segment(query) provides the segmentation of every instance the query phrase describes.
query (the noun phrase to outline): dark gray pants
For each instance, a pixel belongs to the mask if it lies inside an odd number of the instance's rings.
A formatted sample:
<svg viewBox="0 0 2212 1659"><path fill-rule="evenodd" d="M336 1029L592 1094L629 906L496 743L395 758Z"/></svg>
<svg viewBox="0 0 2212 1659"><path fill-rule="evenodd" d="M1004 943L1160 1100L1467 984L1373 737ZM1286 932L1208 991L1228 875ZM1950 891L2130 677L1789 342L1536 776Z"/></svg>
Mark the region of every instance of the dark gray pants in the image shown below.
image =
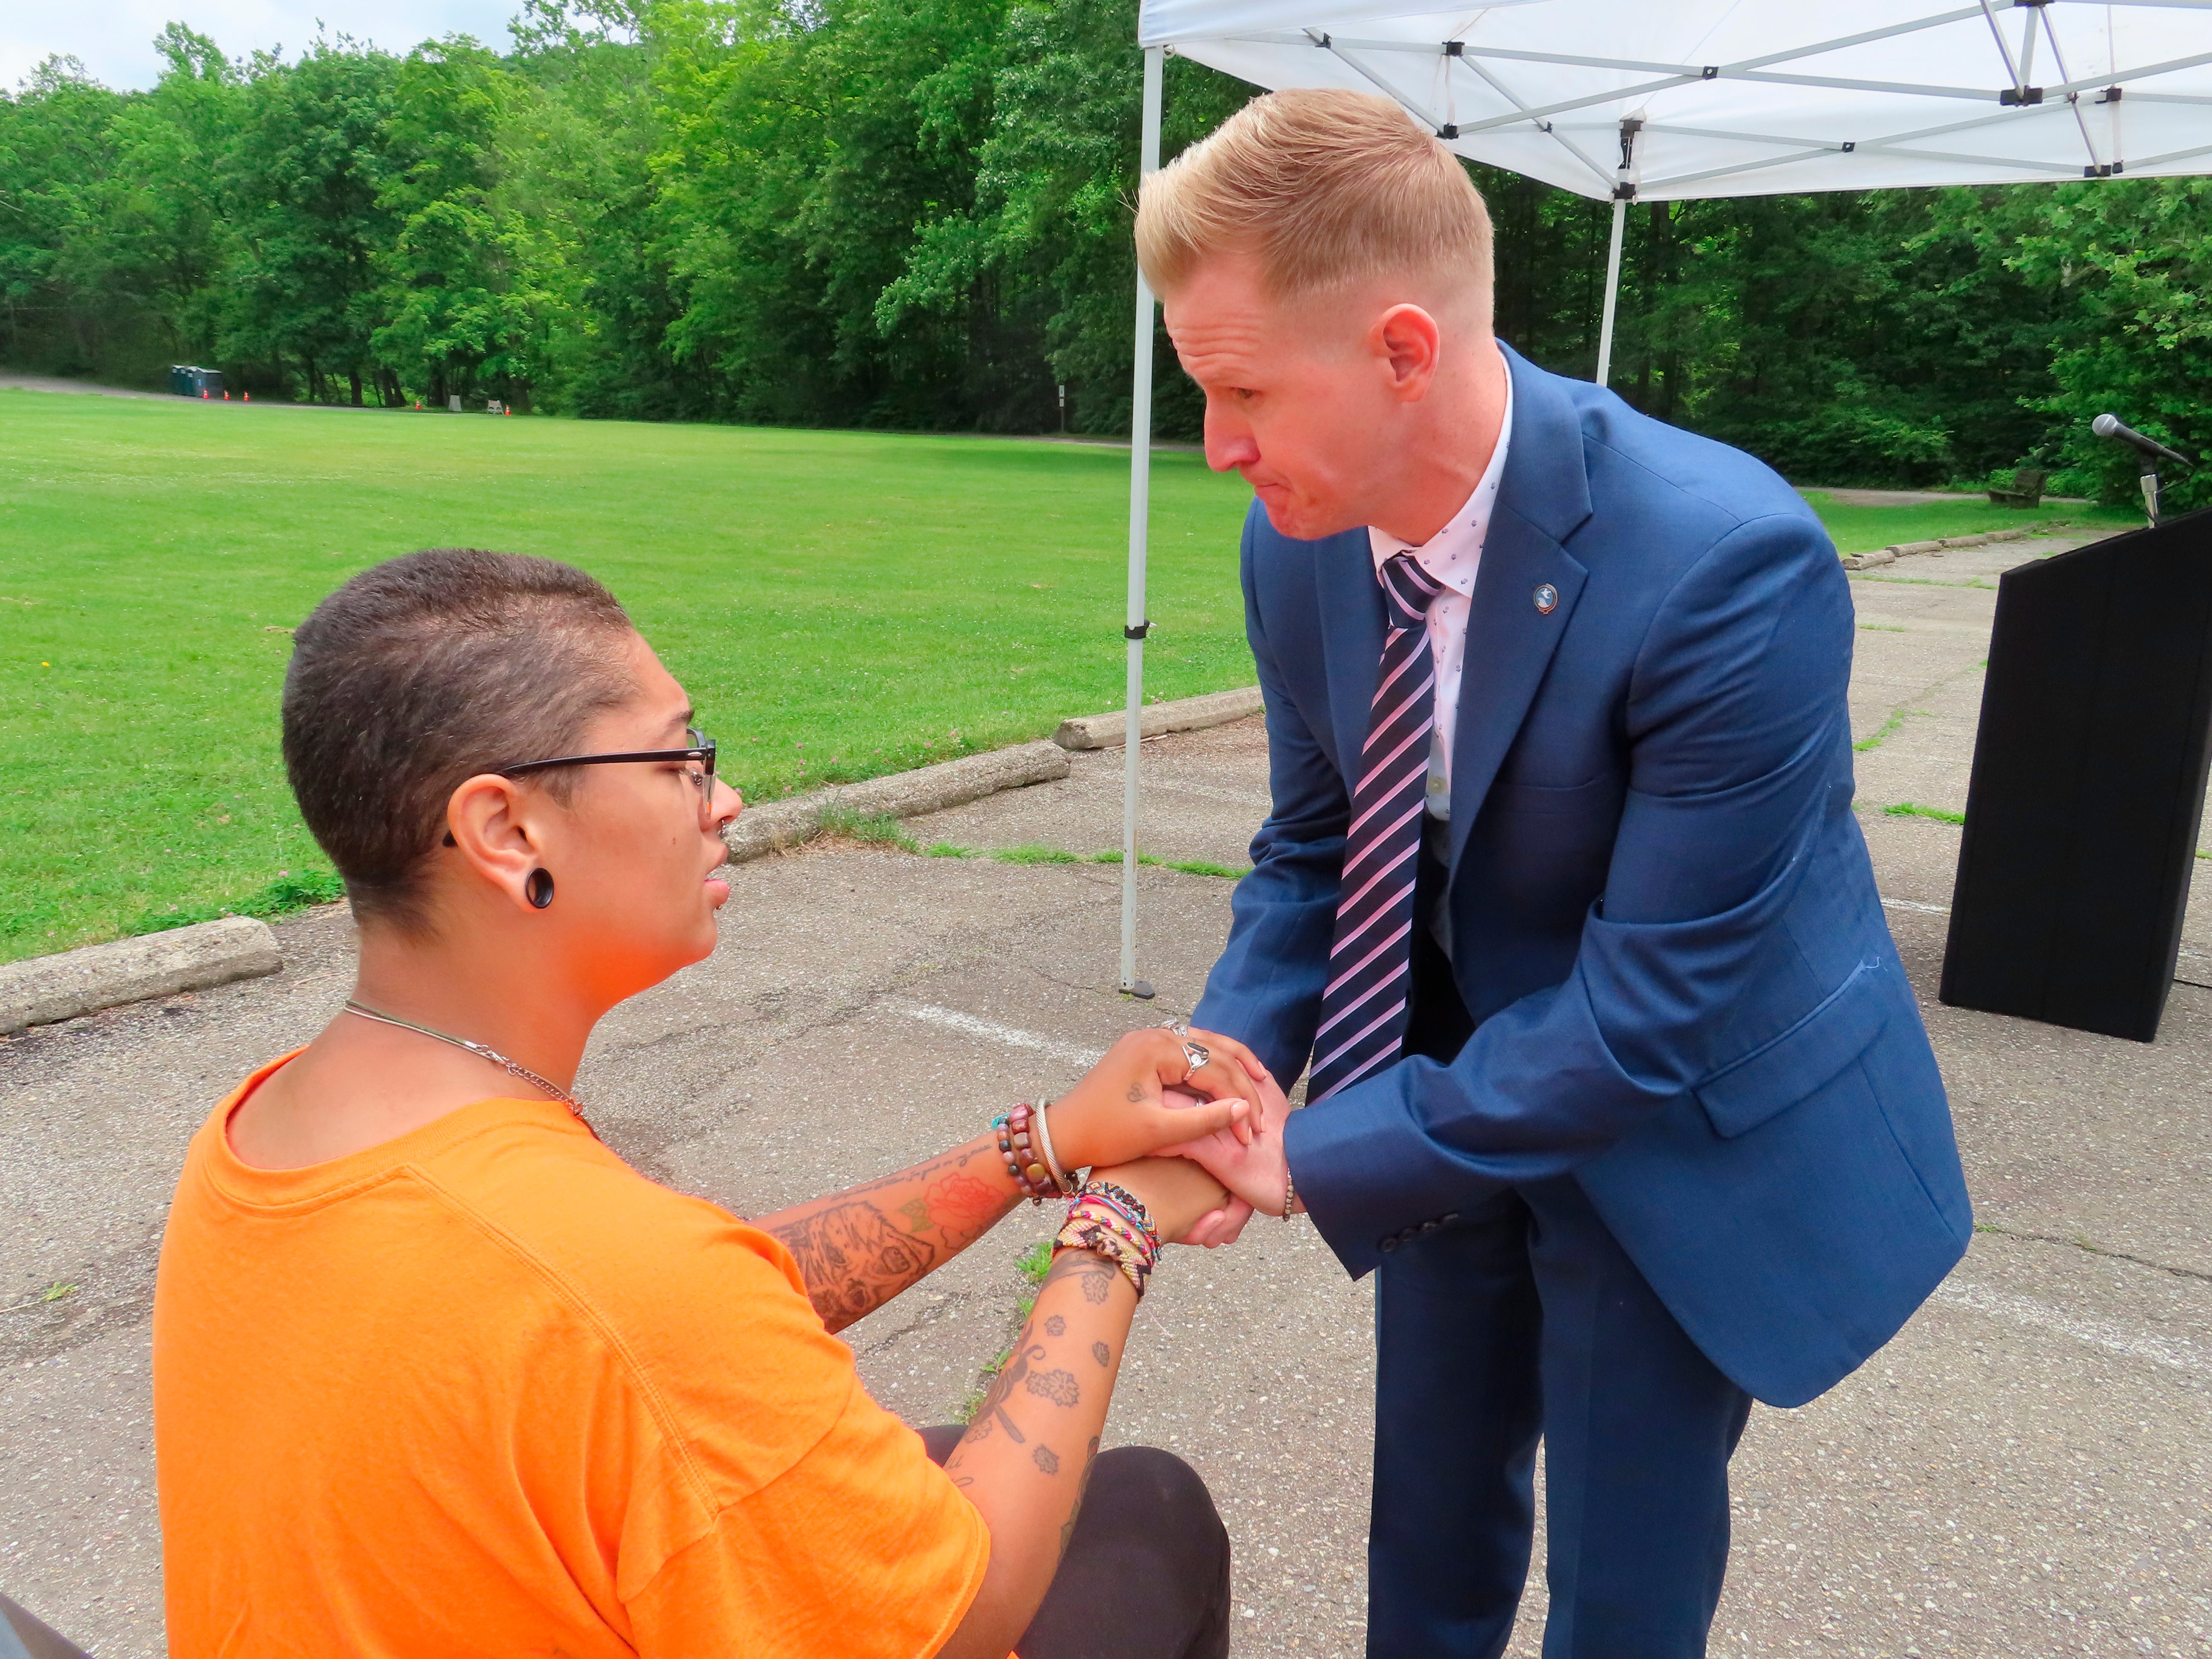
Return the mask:
<svg viewBox="0 0 2212 1659"><path fill-rule="evenodd" d="M1206 1486L1194 1471L1171 1453L1148 1447L1121 1447L1101 1453L1095 1464L1073 1537L1036 1618L1016 1646L1019 1659L1225 1659L1229 1648L1231 1551L1228 1538ZM933 1460L942 1464L965 1431L946 1425L921 1431Z"/></svg>

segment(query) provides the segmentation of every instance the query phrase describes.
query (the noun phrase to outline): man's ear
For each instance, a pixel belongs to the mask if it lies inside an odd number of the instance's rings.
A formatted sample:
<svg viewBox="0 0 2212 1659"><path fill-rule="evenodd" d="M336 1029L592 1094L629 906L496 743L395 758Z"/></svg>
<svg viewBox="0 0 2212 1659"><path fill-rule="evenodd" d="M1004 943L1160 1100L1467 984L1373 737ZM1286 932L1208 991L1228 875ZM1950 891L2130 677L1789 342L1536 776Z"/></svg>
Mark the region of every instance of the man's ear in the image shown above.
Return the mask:
<svg viewBox="0 0 2212 1659"><path fill-rule="evenodd" d="M522 787L507 778L485 773L464 781L449 797L447 817L447 837L461 860L481 878L506 891L518 906L531 908L525 885L531 872L544 865L544 848L531 823L532 810L541 803L526 798Z"/></svg>
<svg viewBox="0 0 2212 1659"><path fill-rule="evenodd" d="M1370 335L1370 351L1388 368L1390 390L1402 402L1418 402L1425 396L1434 379L1440 360L1442 331L1435 318L1422 307L1407 302L1391 306L1374 325Z"/></svg>

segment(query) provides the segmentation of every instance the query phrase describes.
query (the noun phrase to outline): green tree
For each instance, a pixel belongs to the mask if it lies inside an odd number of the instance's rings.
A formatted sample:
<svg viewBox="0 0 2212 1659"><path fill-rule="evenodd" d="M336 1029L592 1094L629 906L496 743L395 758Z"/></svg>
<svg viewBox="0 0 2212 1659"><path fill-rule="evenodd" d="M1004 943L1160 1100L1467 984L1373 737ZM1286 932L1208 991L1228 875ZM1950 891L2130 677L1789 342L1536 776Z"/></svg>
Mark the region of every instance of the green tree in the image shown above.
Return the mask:
<svg viewBox="0 0 2212 1659"><path fill-rule="evenodd" d="M378 256L394 246L401 217L386 202L386 187L404 175L412 158L393 149L401 60L342 38L319 40L294 65L258 55L252 64L245 111L227 182L240 246L229 277L222 343L227 357L265 362L280 380L294 364L309 399L324 400L340 377L356 406L374 360L373 335L383 320Z"/></svg>
<svg viewBox="0 0 2212 1659"><path fill-rule="evenodd" d="M435 402L488 389L526 403L533 376L536 323L527 270L528 239L521 235L515 214L499 202L498 134L514 100L526 91L489 51L464 38L419 47L399 66L386 154L407 164L386 178L377 203L395 222L389 245L374 257L383 285L374 307L382 320L369 337L387 401L398 402L403 380L427 387Z"/></svg>
<svg viewBox="0 0 2212 1659"><path fill-rule="evenodd" d="M2174 178L2060 185L2034 205L2017 199L1984 229L1991 252L2057 300L2064 319L2051 367L2057 388L2039 406L2060 422L2058 449L2076 473L2108 501L2136 500L2139 465L2132 452L2090 434L2088 422L2106 410L2190 455L2211 461L2212 458L2212 180ZM2212 505L2212 467L2168 468L2166 501L2176 509Z"/></svg>
<svg viewBox="0 0 2212 1659"><path fill-rule="evenodd" d="M215 354L217 333L216 296L232 249L224 190L227 159L239 125L245 94L241 76L211 40L172 22L155 41L166 65L151 94L126 100L110 130L116 160L100 184L99 201L112 292L152 325L162 356L191 361Z"/></svg>
<svg viewBox="0 0 2212 1659"><path fill-rule="evenodd" d="M116 165L114 125L126 100L92 82L77 59L56 57L40 65L18 94L0 94L0 323L4 323L7 357L59 373L89 373L102 364L137 320L112 304L111 275L104 237L102 183Z"/></svg>
<svg viewBox="0 0 2212 1659"><path fill-rule="evenodd" d="M1071 386L1072 425L1085 432L1127 431L1136 270L1131 239L1136 192L1142 64L1135 47L1134 0L1013 0L988 65L994 79L989 134L976 149L974 202L937 213L924 226L903 274L885 288L876 308L880 325L895 327L915 311L954 312L987 283L1001 293L1035 292L1050 307L1044 327L1046 357L1057 380ZM1255 90L1184 58L1170 59L1164 84L1163 159L1170 159L1243 105ZM1166 436L1195 436L1203 412L1162 331L1155 336L1155 430ZM950 78L918 88L925 109L968 95L965 80Z"/></svg>

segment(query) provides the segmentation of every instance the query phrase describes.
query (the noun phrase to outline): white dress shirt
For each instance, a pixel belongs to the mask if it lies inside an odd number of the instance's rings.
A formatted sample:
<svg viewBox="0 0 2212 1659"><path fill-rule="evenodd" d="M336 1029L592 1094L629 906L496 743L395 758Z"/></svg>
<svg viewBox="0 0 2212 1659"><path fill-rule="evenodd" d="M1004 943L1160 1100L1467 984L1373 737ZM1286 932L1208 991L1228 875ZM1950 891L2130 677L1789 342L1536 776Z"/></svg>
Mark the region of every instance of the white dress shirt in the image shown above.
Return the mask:
<svg viewBox="0 0 2212 1659"><path fill-rule="evenodd" d="M1471 599L1512 428L1512 391L1508 375L1506 404L1497 441L1484 473L1466 504L1427 542L1416 547L1371 526L1369 532L1378 580L1383 562L1401 552L1410 552L1428 574L1445 588L1429 606L1427 625L1435 675L1435 705L1426 805L1431 816L1447 822L1450 814L1450 757L1455 732Z"/></svg>

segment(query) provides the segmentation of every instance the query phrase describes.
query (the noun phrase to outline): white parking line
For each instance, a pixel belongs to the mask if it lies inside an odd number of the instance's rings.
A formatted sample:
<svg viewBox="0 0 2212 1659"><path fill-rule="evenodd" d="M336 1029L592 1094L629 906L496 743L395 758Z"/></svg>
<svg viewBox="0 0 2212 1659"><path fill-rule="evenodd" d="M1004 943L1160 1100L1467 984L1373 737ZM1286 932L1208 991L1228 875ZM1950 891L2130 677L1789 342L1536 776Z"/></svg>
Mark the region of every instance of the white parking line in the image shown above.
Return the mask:
<svg viewBox="0 0 2212 1659"><path fill-rule="evenodd" d="M1088 1050L1035 1033L936 1005L890 1001L878 1006L886 1012L1013 1048L1041 1053L1085 1070L1096 1063L1103 1051Z"/></svg>
<svg viewBox="0 0 2212 1659"><path fill-rule="evenodd" d="M2128 1357L2203 1376L2212 1376L2212 1352L2187 1341L2154 1336L2097 1316L2073 1313L2023 1296L1954 1279L1936 1288L1932 1299L2057 1334Z"/></svg>
<svg viewBox="0 0 2212 1659"><path fill-rule="evenodd" d="M1887 908L1933 915L1950 915L1950 907L1887 896L1883 896L1881 899L1882 905Z"/></svg>

